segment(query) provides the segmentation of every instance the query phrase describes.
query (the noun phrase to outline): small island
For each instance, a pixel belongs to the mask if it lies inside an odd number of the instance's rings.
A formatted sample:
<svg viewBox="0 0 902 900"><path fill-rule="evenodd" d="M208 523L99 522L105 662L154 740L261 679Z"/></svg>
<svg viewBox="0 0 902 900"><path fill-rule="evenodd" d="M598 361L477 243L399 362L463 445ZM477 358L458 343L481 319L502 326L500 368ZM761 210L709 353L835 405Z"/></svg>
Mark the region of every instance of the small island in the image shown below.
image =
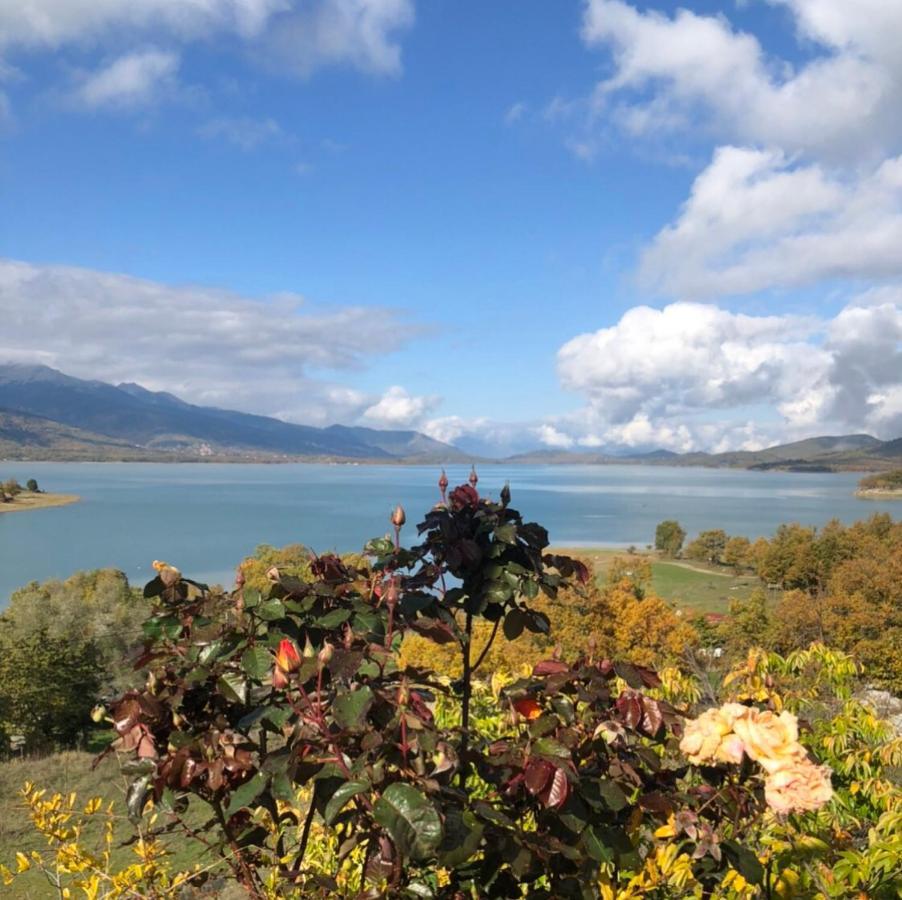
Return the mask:
<svg viewBox="0 0 902 900"><path fill-rule="evenodd" d="M24 487L15 479L11 478L0 483L0 513L21 511L61 506L75 503L80 499L77 495L69 494L49 493L41 490L35 478L29 479Z"/></svg>
<svg viewBox="0 0 902 900"><path fill-rule="evenodd" d="M862 499L902 499L902 468L872 475L861 479L856 492L856 496Z"/></svg>

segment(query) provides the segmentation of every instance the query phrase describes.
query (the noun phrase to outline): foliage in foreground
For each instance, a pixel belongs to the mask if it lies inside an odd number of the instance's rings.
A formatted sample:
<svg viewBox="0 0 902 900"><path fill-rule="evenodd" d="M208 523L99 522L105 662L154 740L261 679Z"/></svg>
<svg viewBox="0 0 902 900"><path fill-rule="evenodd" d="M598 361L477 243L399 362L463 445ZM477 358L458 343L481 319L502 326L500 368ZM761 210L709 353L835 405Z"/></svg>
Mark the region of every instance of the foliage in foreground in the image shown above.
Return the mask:
<svg viewBox="0 0 902 900"><path fill-rule="evenodd" d="M875 897L893 897L900 884L886 861L898 852L899 790L887 777L902 753L870 711L848 700L856 666L848 657L819 647L782 657L756 652L720 683L586 653L571 661L547 657L513 679L494 675L492 692L478 680L494 640L549 633L558 591L588 577L580 563L547 553L547 533L511 509L506 491L498 503L478 497L475 477L426 514L416 547L400 548L403 511L394 513L395 537L372 542L358 561L319 556L301 576L274 566L262 591L240 583L232 593L211 592L162 562L146 591L155 607L145 623L147 683L110 704L109 715L131 782L126 804L139 829L140 873L126 866L125 882L140 876L140 896L171 896L173 880L200 891L218 861L250 896L491 897L847 896L850 885ZM40 867L90 896L120 896L106 857L81 855L75 800L43 796L30 787L24 797L50 848L0 873L14 884L14 868ZM409 632L458 651L461 677L451 681L428 668L399 661L400 644ZM173 832L198 840L212 862L196 872L172 873L162 843ZM474 643L475 624L489 628L485 642Z"/></svg>

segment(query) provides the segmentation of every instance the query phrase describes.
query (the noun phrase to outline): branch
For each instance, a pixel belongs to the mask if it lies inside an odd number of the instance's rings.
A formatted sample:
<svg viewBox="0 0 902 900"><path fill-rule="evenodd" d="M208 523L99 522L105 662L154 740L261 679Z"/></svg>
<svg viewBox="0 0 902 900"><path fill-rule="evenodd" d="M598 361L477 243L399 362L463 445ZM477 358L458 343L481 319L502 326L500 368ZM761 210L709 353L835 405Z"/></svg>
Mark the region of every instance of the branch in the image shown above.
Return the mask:
<svg viewBox="0 0 902 900"><path fill-rule="evenodd" d="M495 620L495 622L490 636L486 644L475 662L471 668L471 673L474 673L479 667L484 660L494 641L497 634L501 619Z"/></svg>

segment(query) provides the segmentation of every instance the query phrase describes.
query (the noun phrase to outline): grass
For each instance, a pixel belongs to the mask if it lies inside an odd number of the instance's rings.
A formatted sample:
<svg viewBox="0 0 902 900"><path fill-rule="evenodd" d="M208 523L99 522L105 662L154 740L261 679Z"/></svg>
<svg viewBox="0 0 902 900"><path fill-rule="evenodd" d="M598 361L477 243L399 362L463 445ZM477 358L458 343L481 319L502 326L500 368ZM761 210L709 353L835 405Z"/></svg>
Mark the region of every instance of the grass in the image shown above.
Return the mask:
<svg viewBox="0 0 902 900"><path fill-rule="evenodd" d="M735 575L732 571L702 564L679 561L661 560L656 554L642 550L637 555L651 558L652 574L652 589L660 596L681 608L701 613L728 613L730 600L747 598L761 583L757 576L750 574ZM598 578L603 581L614 558L626 556L625 550L606 548L571 548L557 551L573 555L592 563Z"/></svg>
<svg viewBox="0 0 902 900"><path fill-rule="evenodd" d="M77 502L80 498L76 495L51 493L21 491L11 502L0 502L0 514L4 513L30 510L67 505Z"/></svg>
<svg viewBox="0 0 902 900"><path fill-rule="evenodd" d="M16 759L0 763L0 861L15 870L15 852L46 851L46 842L34 829L18 793L26 781L47 789L48 794L59 792L65 796L74 791L78 794L79 808L90 799L98 796L104 799L104 808L112 799L117 815L113 858L114 866L133 862L135 858L130 847L120 845L135 834L135 830L125 815L125 792L128 780L120 773L115 758L108 758L92 771L93 753L69 751L38 758ZM167 839L174 870L186 869L197 863L204 865L213 861L201 855L203 848L179 834ZM33 868L15 881L15 896L24 900L39 900L59 896L39 872ZM82 842L86 847L100 848L104 817L98 816L89 820ZM195 825L203 821L202 812L198 809Z"/></svg>

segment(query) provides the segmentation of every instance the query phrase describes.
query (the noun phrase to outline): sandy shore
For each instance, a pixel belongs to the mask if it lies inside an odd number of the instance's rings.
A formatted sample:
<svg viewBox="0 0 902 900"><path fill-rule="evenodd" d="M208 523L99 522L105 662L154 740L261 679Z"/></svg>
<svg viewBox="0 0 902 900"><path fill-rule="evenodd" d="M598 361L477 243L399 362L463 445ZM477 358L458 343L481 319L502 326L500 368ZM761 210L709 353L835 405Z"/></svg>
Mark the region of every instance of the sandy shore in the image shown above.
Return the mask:
<svg viewBox="0 0 902 900"><path fill-rule="evenodd" d="M81 497L71 494L39 493L22 492L10 503L0 503L0 514L4 513L31 510L68 505L79 501Z"/></svg>
<svg viewBox="0 0 902 900"><path fill-rule="evenodd" d="M861 499L867 499L880 500L895 499L902 500L902 489L884 489L874 488L872 489L860 489L855 492L855 496Z"/></svg>

